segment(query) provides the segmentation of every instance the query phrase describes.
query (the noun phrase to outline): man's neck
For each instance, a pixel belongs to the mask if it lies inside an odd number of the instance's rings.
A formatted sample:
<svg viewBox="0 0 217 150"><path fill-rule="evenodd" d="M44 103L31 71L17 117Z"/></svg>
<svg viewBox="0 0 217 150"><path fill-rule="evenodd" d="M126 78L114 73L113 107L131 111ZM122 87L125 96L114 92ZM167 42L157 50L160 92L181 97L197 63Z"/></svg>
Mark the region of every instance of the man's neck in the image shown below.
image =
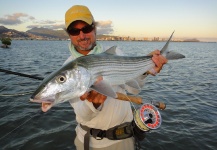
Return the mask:
<svg viewBox="0 0 217 150"><path fill-rule="evenodd" d="M78 52L84 55L86 55L92 50L75 50Z"/></svg>

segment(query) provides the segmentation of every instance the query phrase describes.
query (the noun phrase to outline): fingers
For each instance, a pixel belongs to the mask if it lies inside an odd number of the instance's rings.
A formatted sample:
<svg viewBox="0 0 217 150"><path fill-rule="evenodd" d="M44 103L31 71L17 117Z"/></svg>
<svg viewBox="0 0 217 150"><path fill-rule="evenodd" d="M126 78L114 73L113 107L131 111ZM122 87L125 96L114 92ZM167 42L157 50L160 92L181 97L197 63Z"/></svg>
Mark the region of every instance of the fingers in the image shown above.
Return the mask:
<svg viewBox="0 0 217 150"><path fill-rule="evenodd" d="M160 51L159 50L156 50L152 51L152 52L148 54L148 56L159 55L160 55Z"/></svg>
<svg viewBox="0 0 217 150"><path fill-rule="evenodd" d="M106 96L99 93L93 90L92 90L89 95L88 95L86 99L91 102L100 104L104 102L107 97Z"/></svg>
<svg viewBox="0 0 217 150"><path fill-rule="evenodd" d="M96 109L98 107L103 103L104 103L105 99L106 101L107 96L104 95L97 92L93 90L92 91L84 93L81 97L80 95L80 98L82 101L87 100L90 102L92 102ZM101 76L97 78L94 84L98 84L102 79L103 81L103 76L102 78Z"/></svg>
<svg viewBox="0 0 217 150"><path fill-rule="evenodd" d="M106 100L107 96L101 94L93 90L89 92L87 92L80 97L80 98L82 101L86 99L90 102L92 102L94 105L95 107L97 105L98 106L102 104Z"/></svg>
<svg viewBox="0 0 217 150"><path fill-rule="evenodd" d="M152 52L148 55L154 56L152 58L152 60L155 64L155 66L152 70L148 71L148 73L154 76L161 71L162 68L164 64L166 64L168 60L163 56L161 55L159 50L156 50Z"/></svg>
<svg viewBox="0 0 217 150"><path fill-rule="evenodd" d="M83 101L88 97L89 93L90 92L85 92L81 97L80 95L80 99Z"/></svg>
<svg viewBox="0 0 217 150"><path fill-rule="evenodd" d="M153 55L152 59L156 66L156 67L161 68L162 68L163 65L167 63L167 60L164 56L160 55Z"/></svg>

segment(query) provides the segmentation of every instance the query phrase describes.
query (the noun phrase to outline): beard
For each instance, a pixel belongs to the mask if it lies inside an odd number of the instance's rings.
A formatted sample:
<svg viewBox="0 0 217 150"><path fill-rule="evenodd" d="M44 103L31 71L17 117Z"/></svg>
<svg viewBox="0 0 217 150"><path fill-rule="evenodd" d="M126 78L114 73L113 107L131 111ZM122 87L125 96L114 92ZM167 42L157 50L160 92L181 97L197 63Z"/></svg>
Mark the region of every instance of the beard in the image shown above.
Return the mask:
<svg viewBox="0 0 217 150"><path fill-rule="evenodd" d="M83 47L79 45L76 45L75 48L83 51L88 51L93 49L96 44L95 42L88 45L90 46L87 47ZM91 40L89 38L85 38L83 39L78 40L78 43L83 42L87 42Z"/></svg>

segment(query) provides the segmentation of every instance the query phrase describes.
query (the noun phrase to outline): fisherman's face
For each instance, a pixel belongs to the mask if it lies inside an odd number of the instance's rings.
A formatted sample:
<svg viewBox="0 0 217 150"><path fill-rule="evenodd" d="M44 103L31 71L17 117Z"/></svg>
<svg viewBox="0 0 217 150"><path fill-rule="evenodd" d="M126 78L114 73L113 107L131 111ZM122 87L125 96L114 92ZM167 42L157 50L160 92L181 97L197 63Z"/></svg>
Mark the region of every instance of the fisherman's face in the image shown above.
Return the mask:
<svg viewBox="0 0 217 150"><path fill-rule="evenodd" d="M95 27L88 24L82 21L77 21L70 25L70 26L68 30L70 31L71 28L71 35L69 31L69 36L72 43L78 52L82 53L82 51L90 51L95 45L96 40L96 36ZM78 30L80 29L85 29L83 30ZM84 33L85 32L87 33Z"/></svg>

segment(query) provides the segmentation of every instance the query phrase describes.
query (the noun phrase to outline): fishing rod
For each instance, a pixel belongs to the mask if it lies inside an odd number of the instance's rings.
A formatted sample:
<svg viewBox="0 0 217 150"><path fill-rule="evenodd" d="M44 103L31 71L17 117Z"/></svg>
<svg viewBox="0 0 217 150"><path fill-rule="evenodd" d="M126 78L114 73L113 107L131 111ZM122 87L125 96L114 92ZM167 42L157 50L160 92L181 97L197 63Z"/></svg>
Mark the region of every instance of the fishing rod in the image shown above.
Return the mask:
<svg viewBox="0 0 217 150"><path fill-rule="evenodd" d="M44 78L43 77L39 77L32 75L25 74L21 73L8 70L2 69L0 67L0 72L4 72L4 73L16 75L24 77L26 77L39 80L43 80Z"/></svg>
<svg viewBox="0 0 217 150"><path fill-rule="evenodd" d="M38 80L42 80L45 78L41 77L40 77L32 75L21 73L8 70L0 68L0 72L2 72L8 74L17 75L23 77L34 79ZM0 96L17 96L29 94L33 92L34 91L30 91L30 92L21 93L11 94L0 94Z"/></svg>

